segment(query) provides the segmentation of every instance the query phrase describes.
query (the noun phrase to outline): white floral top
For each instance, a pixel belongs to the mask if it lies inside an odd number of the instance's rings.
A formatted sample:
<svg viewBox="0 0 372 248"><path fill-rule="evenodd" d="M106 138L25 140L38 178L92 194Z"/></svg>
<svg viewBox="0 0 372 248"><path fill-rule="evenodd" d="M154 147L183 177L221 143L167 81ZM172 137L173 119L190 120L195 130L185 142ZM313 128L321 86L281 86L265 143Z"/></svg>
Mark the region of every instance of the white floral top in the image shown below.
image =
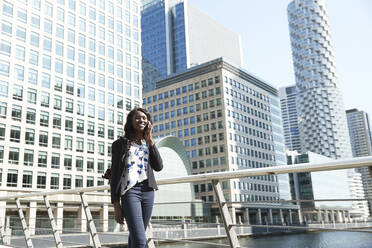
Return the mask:
<svg viewBox="0 0 372 248"><path fill-rule="evenodd" d="M121 185L121 195L123 195L131 188L136 184L143 181L147 179L147 168L148 164L149 150L145 141L141 145L135 144L137 143L132 143L130 148L128 152L128 157L127 162L128 172L124 175L128 179L122 181L128 183L125 185Z"/></svg>

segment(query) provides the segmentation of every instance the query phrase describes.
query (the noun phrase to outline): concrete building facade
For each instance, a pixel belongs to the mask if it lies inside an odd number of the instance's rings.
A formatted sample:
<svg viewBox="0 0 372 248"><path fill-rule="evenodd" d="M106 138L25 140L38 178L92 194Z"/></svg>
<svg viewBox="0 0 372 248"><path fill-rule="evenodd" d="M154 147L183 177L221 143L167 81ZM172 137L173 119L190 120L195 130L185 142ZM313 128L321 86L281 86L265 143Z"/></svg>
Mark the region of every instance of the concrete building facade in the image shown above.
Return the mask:
<svg viewBox="0 0 372 248"><path fill-rule="evenodd" d="M141 93L141 71L140 4L138 0L108 1L46 1L18 1L16 5L11 1L2 1L0 17L2 24L2 33L0 59L1 68L0 77L0 136L1 190L11 191L46 190L52 189L56 190L103 185L101 175L111 164L111 143L119 136L123 135L123 121L128 110L140 105ZM124 57L129 58L130 64Z"/></svg>
<svg viewBox="0 0 372 248"><path fill-rule="evenodd" d="M284 141L282 132L280 128L274 132L273 120L281 125L278 92L275 88L261 80L219 58L189 69L182 73L172 75L158 82L154 91L144 93L143 106L152 113L154 121L154 136L162 137L170 135L175 136L183 141L192 166L192 173L197 174L253 168L277 166L276 156L280 162L284 157ZM251 221L264 222L264 214L269 221L273 219L271 208L275 210L274 216L281 216L276 211L284 207L276 203L268 203L281 198L278 179L275 175L226 180L222 182L225 199L230 202L230 207L235 222L239 217L245 220L251 215ZM194 190L196 198L213 205L215 201L212 183L194 183ZM216 215L218 210L215 204L212 208L212 214ZM278 115L272 112L273 104L277 109ZM275 141L274 134L282 138ZM288 209L298 209L292 204ZM261 217L256 219L260 210ZM279 149L276 154L275 145Z"/></svg>

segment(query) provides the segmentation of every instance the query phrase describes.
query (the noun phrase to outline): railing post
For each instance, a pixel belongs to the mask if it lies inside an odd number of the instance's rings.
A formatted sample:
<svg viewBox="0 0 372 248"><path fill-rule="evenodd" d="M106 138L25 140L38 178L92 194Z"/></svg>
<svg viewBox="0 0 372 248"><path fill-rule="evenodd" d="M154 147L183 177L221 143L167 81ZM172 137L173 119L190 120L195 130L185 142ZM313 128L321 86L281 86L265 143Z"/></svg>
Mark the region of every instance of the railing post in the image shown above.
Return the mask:
<svg viewBox="0 0 372 248"><path fill-rule="evenodd" d="M33 248L33 244L31 239L28 227L23 213L19 198L16 198L16 204L18 211L19 217L21 221L22 226L25 238L27 248Z"/></svg>
<svg viewBox="0 0 372 248"><path fill-rule="evenodd" d="M212 180L212 184L216 195L221 215L223 219L224 224L227 236L231 247L235 248L240 247L240 244L236 233L233 226L232 225L232 220L225 200L220 182L217 180Z"/></svg>
<svg viewBox="0 0 372 248"><path fill-rule="evenodd" d="M153 237L152 226L150 222L146 230L147 247L148 248L155 248L155 245L153 239Z"/></svg>
<svg viewBox="0 0 372 248"><path fill-rule="evenodd" d="M93 241L93 244L95 248L100 248L101 246L101 245L96 229L92 216L90 211L86 197L83 191L79 193L80 195L81 201L85 212L88 223L89 229L90 234Z"/></svg>
<svg viewBox="0 0 372 248"><path fill-rule="evenodd" d="M6 201L0 201L0 232L1 240L5 240L4 239L6 235Z"/></svg>
<svg viewBox="0 0 372 248"><path fill-rule="evenodd" d="M10 245L11 241L11 231L12 231L10 227L10 216L7 216L6 221L4 234L3 239L3 244L8 245Z"/></svg>
<svg viewBox="0 0 372 248"><path fill-rule="evenodd" d="M53 211L52 211L49 200L47 195L44 195L44 199L45 205L47 209L48 215L50 220L53 233L56 245L57 248L63 248L63 246L59 233L54 217Z"/></svg>

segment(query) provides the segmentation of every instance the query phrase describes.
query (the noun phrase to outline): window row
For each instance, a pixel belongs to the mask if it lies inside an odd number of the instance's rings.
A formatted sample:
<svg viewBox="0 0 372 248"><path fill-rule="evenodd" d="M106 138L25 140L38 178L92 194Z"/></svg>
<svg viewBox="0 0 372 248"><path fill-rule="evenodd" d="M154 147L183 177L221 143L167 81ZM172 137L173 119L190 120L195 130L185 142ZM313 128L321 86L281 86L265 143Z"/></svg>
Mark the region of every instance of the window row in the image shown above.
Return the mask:
<svg viewBox="0 0 372 248"><path fill-rule="evenodd" d="M214 120L217 118L221 118L222 116L222 110L216 110L218 111L214 111L206 112L201 115L199 115L188 117L174 121L171 122L171 128L175 128L177 122L177 127L181 127L183 125L195 124L196 121L198 123L202 121ZM174 111L170 111L172 112L165 112L164 114L162 113L158 115L153 115L153 119L154 123L164 121L162 120L174 119L176 116L176 112ZM185 107L182 112L182 109L178 109L177 112L177 117L184 115L186 115L189 113L187 107ZM193 113L193 110L191 110L192 105L191 107L190 105L190 113Z"/></svg>
<svg viewBox="0 0 372 248"><path fill-rule="evenodd" d="M194 161L192 163L192 169L201 169L207 167L222 165L226 165L226 157L224 156L219 158L218 157L204 160Z"/></svg>
<svg viewBox="0 0 372 248"><path fill-rule="evenodd" d="M93 119L97 116L98 120L107 121L108 123L115 124L115 111L116 113L116 124L121 125L123 124L123 113L112 110L107 110L103 107L96 107L92 104L88 104L88 111L87 116ZM11 115L12 120L18 121L22 122L22 106L12 104ZM50 123L49 112L45 111L40 111L39 119L38 123L40 126L49 127ZM36 109L30 108L26 108L26 123L31 124L36 124ZM62 125L62 118L60 114L55 113L53 116L53 128L61 129ZM3 102L0 102L0 118L7 118L7 104ZM76 113L81 116L85 116L85 106L84 102L77 102L77 109ZM66 104L66 113L73 113L73 103L67 99ZM65 121L65 127L68 124L73 125L72 123ZM131 104L127 104L126 109L128 109ZM67 129L73 129L70 127Z"/></svg>
<svg viewBox="0 0 372 248"><path fill-rule="evenodd" d="M18 165L23 159L23 165L28 166L33 166L37 164L38 167L59 169L61 166L61 157L59 153L53 152L49 157L49 162L48 159L48 152L44 151L39 151L37 157L34 153L34 150L30 149L24 149L23 156L22 158L20 154L20 149L16 147L10 147L8 155L8 163ZM85 169L84 166L84 161L82 156L77 156L75 166L76 171L82 171L103 173L104 169L104 162L102 159L98 159L97 168L95 165L94 158L88 158ZM72 169L72 162L73 160L71 155L64 154L63 165L65 169L70 170ZM105 149L105 144L102 142L98 142L98 147L99 155L104 155ZM0 162L4 164L4 147L0 145ZM110 154L111 152L111 144L107 144L108 149L107 153ZM94 141L88 141L88 147L91 143L94 147ZM110 167L110 161L108 167Z"/></svg>
<svg viewBox="0 0 372 248"><path fill-rule="evenodd" d="M189 129L179 130L172 132L172 135L180 138L189 136L190 135L194 135L195 133L200 134L204 132L208 132L211 130L222 129L223 127L222 121L218 121L218 122L209 123L202 126L192 127ZM154 125L154 133L162 132L168 130L175 129L179 127L182 126L182 122L182 120L176 121L180 126L176 127L175 120L170 123L169 122L164 124ZM181 123L178 123L180 121Z"/></svg>
<svg viewBox="0 0 372 248"><path fill-rule="evenodd" d="M266 130L270 130L272 129L271 125L269 125L259 120L257 120L252 117L252 118L237 112L231 111L228 109L226 111L227 113L227 117L233 117L231 118L235 121L239 121L250 124L255 126ZM271 120L270 116L268 121L272 121Z"/></svg>
<svg viewBox="0 0 372 248"><path fill-rule="evenodd" d="M225 152L224 146L222 145L216 146L218 145L210 147L205 147L193 150L189 150L186 152L189 158L194 158L206 156L214 154L223 153ZM218 163L215 165L219 165ZM222 163L221 164L222 166Z"/></svg>
<svg viewBox="0 0 372 248"><path fill-rule="evenodd" d="M82 33L76 33L72 28L65 31L63 25L56 25L54 37L60 38L56 42L55 51L59 56L63 56L63 48L62 39L70 42L67 44L76 45L83 49L87 48L91 52L97 52L101 55L105 56L107 55L113 59L113 49L110 49L110 44L106 54L105 43L97 40L90 35L86 35ZM125 49L126 52L131 52L137 56L140 54L140 46L137 39L139 34L137 30L131 31L130 27L126 25L125 32L126 38L124 40L122 34L118 32L115 42L114 32L109 31L107 32L99 30L99 37L114 46L114 42L116 48ZM22 42L27 42L34 47L40 48L40 32L28 30L21 26L16 26L13 32L13 23L3 20L1 22L1 34L9 36L15 35L16 39ZM52 43L51 38L45 37L42 46L45 50L51 52L52 50L51 45ZM51 21L46 20L44 24L44 31L52 36L53 30ZM89 27L90 31L95 32L95 24L93 23ZM118 51L117 59L123 53ZM130 40L131 32L135 41ZM29 37L27 41L27 32Z"/></svg>
<svg viewBox="0 0 372 248"><path fill-rule="evenodd" d="M250 95L254 96L258 99L262 100L268 103L270 102L270 98L259 92L258 91L251 88L250 88L244 84L237 81L226 76L224 78L224 83L227 84L228 84L233 87L243 91L250 94Z"/></svg>
<svg viewBox="0 0 372 248"><path fill-rule="evenodd" d="M251 160L244 158L239 157L231 156L231 164L235 164L242 167L249 168L254 168ZM271 154L266 153L259 151L251 150L250 155L250 156L256 158L254 159L258 159L275 162L275 156ZM265 166L270 167L270 165L266 164L264 164Z"/></svg>
<svg viewBox="0 0 372 248"><path fill-rule="evenodd" d="M13 169L9 169L6 178L6 186L11 187L16 187L22 185L22 188L53 189L68 189L75 188L88 187L99 186L104 185L104 179L100 177L88 176L84 177L83 175L75 175L74 178L70 174L65 174L51 173L50 175L45 172L39 172L35 173L31 171L24 170L22 173L22 177L18 174L18 170ZM73 178L75 181L75 183L72 182ZM0 170L0 177L2 173ZM1 180L0 183L1 186Z"/></svg>
<svg viewBox="0 0 372 248"><path fill-rule="evenodd" d="M197 90L200 88L200 82L197 82L193 84L189 84L188 86L184 86L177 88L174 90L167 91L163 93L160 93L157 95L150 96L146 98L143 98L143 105L150 104L151 102L155 102L158 101L179 95L181 95L181 90L183 95L184 94L188 92L192 92L194 89ZM207 87L207 81L209 86L213 85L213 83L218 84L220 81L218 76L216 76L213 82L213 78L209 78L208 80L202 80L201 82L201 86L202 88ZM216 95L221 93L219 87L216 87L215 92L216 90ZM210 94L212 94L213 91L214 93L214 89L209 89ZM203 96L207 94L207 91L203 91ZM200 99L200 92L197 93L199 97ZM195 99L198 100L196 96L195 94Z"/></svg>
<svg viewBox="0 0 372 248"><path fill-rule="evenodd" d="M257 117L261 118L261 119L269 121L270 120L270 116L266 114L254 109L249 107L243 103L243 104L237 102L232 100L230 101L227 97L226 100L226 105L231 106L236 109L239 110L240 110L246 113L254 115ZM274 111L274 109L271 109L269 110ZM252 103L251 106L253 106ZM277 114L280 115L280 113ZM230 103L231 101L231 105Z"/></svg>
<svg viewBox="0 0 372 248"><path fill-rule="evenodd" d="M56 59L54 68L56 73L60 75L66 75L70 78L75 78L75 75L77 75L77 79L85 82L86 80L91 83L95 83L95 71L86 71L85 67L77 66L75 68L75 64ZM106 68L104 59L98 59L98 70L104 73L105 69L110 75L114 76L115 73L114 68L114 64L109 61ZM134 71L127 67L125 69L125 80L135 82L133 83L139 84L140 79L140 75L138 71ZM16 64L14 67L14 77L17 82L25 82L25 70L24 66ZM42 60L42 65L44 69L51 71L52 61L51 56L47 55L43 55ZM37 84L38 79L36 70L30 68L28 71L28 82L33 84ZM9 76L10 71L10 67L9 62L4 61L0 61L1 70L0 73L5 76ZM116 76L122 80L124 77L124 68L120 65L116 65ZM47 79L48 73L43 73L43 77L41 82L41 86L45 88L50 88L50 79L48 82Z"/></svg>
<svg viewBox="0 0 372 248"><path fill-rule="evenodd" d="M48 147L48 144L52 144L52 148L61 148L61 133L53 133L51 137L52 142L48 141L50 137L48 131L41 130L38 132L39 138L37 139L35 134L35 130L31 128L26 128L24 135L24 144L34 145L38 140L38 145L42 147ZM103 124L99 124L97 130L97 136L102 138L106 138L111 140L115 140L114 131L114 127L107 127L107 137L105 131L105 127ZM21 127L12 125L10 128L10 134L9 132L10 141L13 142L20 143L21 139ZM5 124L0 124L0 140L5 140L6 128ZM95 128L94 123L88 123L88 135L95 136L95 131L94 133ZM84 134L84 129L83 122L78 122L78 124L75 132L77 133ZM121 137L123 133L122 129L117 129L117 137ZM70 129L65 129L72 132L72 125ZM67 125L66 128L70 128ZM70 121L69 119L65 121Z"/></svg>
<svg viewBox="0 0 372 248"><path fill-rule="evenodd" d="M158 105L154 105L153 107L147 107L150 109L154 108L153 109L154 113L155 112L159 109L159 111L163 110L164 105L164 109L172 108L176 106L180 106L184 104L191 103L198 100L205 99L209 97L217 96L221 94L220 89L218 86L217 88L208 90L208 91L197 92L197 93L182 97L183 98L178 98L174 100L167 101L163 103L159 103ZM221 100L219 97L216 101L217 106L221 105ZM211 107L214 107L214 103L215 99L211 100L210 99L210 103ZM204 103L202 104L208 104L208 102Z"/></svg>
<svg viewBox="0 0 372 248"><path fill-rule="evenodd" d="M54 45L54 51L52 48L52 39L47 37L43 37L43 50L49 52L53 52L55 55L65 57L74 62L77 58L77 62L82 65L87 65L94 70L95 69L105 70L105 62L108 58L115 61L120 65L117 65L118 75L120 70L123 71L122 66L124 62L127 67L132 67L138 70L139 68L139 58L128 53L124 55L122 51L118 49L114 57L114 48L110 46L106 47L105 43L99 42L97 44L98 54L104 56L103 58L99 57L92 53L86 54L85 50L78 50L73 46L64 46L63 42L56 41ZM42 65L44 69L50 70L51 66L51 57L47 54L41 54L37 51L30 48L27 55L25 46L18 45L12 46L10 42L5 40L0 40L0 52L5 55L15 57L17 61L27 62L32 65L37 66ZM55 70L59 73L63 73L63 60L56 58L55 61ZM107 60L108 70L113 71L113 64ZM89 46L95 47L95 42L90 40L89 41ZM129 73L126 78L130 78ZM27 57L29 61L25 61ZM120 74L124 74L121 71Z"/></svg>
<svg viewBox="0 0 372 248"><path fill-rule="evenodd" d="M189 112L192 113L195 111L199 111L202 109L204 110L209 108L213 108L216 106L221 106L222 104L221 98L216 98L218 99L213 99L209 101L205 101L205 102L194 105L188 107L184 107L184 112L187 112L187 108L189 108ZM174 99L169 102L161 103L157 105L147 107L147 108L150 113L154 113L158 111L163 111L163 109L167 110L168 108L172 108L176 107ZM177 109L177 116L181 115L181 113L182 109ZM187 103L187 100L186 103L177 102L177 106L180 106ZM176 110L173 110L170 112L173 116Z"/></svg>

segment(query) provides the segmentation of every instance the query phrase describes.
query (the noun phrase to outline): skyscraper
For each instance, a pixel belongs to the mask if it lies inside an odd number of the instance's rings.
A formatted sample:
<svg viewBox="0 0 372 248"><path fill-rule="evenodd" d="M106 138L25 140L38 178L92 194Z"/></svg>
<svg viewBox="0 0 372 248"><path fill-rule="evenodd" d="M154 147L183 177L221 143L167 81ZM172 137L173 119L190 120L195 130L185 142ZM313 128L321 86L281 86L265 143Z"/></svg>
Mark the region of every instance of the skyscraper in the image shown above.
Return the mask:
<svg viewBox="0 0 372 248"><path fill-rule="evenodd" d="M155 82L168 75L175 73L181 72L194 65L200 64L219 57L223 57L228 61L238 66L242 65L240 37L236 34L215 21L193 6L186 0L143 0L141 14L142 42L142 47L143 91L147 92L155 88Z"/></svg>
<svg viewBox="0 0 372 248"><path fill-rule="evenodd" d="M351 151L347 128L346 119L341 92L338 85L333 51L332 46L325 0L294 0L288 6L288 16L291 42L293 61L298 98L297 105L300 136L302 152L311 151L332 158L347 158L352 156Z"/></svg>
<svg viewBox="0 0 372 248"><path fill-rule="evenodd" d="M353 156L354 157L372 156L372 141L370 123L369 117L366 112L355 109L351 109L346 111L347 119L349 130L351 144L352 148ZM362 174L362 182L366 197L369 198L372 198L372 168L361 168L357 170ZM372 211L372 200L370 199L369 202L369 207L371 213Z"/></svg>
<svg viewBox="0 0 372 248"><path fill-rule="evenodd" d="M301 147L299 129L298 124L297 99L297 93L296 86L289 86L285 87L279 88L280 100L282 116L285 141L286 148L291 151L296 151L301 153Z"/></svg>
<svg viewBox="0 0 372 248"><path fill-rule="evenodd" d="M103 185L101 175L111 162L111 144L116 137L123 134L123 121L127 110L140 105L141 93L140 4L138 0L107 1L103 0L91 1L61 0L49 1L1 1L0 78L0 189L6 191L65 189Z"/></svg>

